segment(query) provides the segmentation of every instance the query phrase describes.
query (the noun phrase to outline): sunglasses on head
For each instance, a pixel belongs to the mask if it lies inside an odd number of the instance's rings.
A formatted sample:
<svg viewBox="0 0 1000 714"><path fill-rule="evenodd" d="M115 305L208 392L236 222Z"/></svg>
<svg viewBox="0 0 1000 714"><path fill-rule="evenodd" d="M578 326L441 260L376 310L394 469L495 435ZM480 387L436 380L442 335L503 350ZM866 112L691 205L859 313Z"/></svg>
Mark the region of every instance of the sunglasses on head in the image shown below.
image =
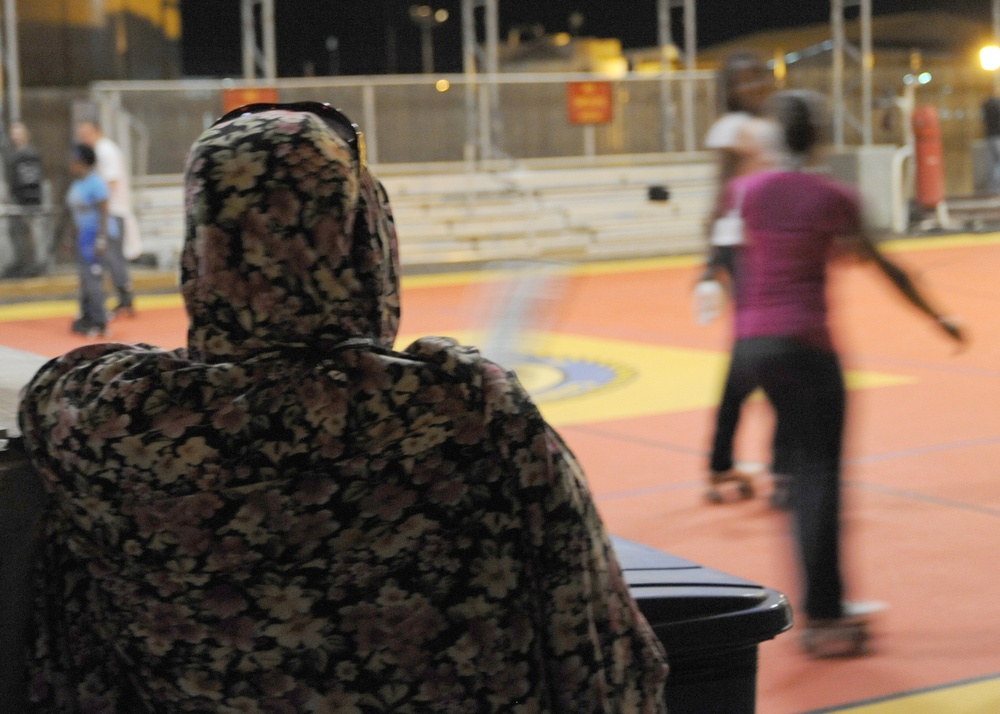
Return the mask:
<svg viewBox="0 0 1000 714"><path fill-rule="evenodd" d="M238 107L226 113L214 122L212 126L244 116L274 110L310 113L321 119L347 143L360 169L366 166L366 147L363 133L355 123L339 110L326 103L307 101L305 102L279 103L252 103Z"/></svg>

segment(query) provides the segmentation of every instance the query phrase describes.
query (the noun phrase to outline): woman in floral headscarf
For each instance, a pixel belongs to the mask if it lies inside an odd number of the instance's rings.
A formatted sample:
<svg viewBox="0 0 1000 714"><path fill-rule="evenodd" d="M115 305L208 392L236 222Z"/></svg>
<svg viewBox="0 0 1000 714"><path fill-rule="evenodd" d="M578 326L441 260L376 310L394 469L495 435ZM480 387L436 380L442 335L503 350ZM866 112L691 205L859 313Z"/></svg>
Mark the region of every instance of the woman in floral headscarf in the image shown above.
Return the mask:
<svg viewBox="0 0 1000 714"><path fill-rule="evenodd" d="M385 193L344 141L315 114L275 110L243 116L208 129L193 146L186 173L186 240L182 260L182 289L190 321L187 349L167 351L144 345L90 345L46 364L26 389L20 420L30 454L50 493L38 583L30 694L37 710L48 712L661 712L665 664L661 648L631 599L578 465L511 374L445 338L423 338L402 352L392 352L399 316L396 241Z"/></svg>

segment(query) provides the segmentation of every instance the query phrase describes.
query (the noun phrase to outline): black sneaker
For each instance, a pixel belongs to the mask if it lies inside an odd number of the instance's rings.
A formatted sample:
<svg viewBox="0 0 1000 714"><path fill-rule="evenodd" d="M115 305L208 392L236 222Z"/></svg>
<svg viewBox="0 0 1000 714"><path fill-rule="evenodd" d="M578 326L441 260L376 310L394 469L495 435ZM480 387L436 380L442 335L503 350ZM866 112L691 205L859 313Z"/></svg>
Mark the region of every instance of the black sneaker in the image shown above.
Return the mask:
<svg viewBox="0 0 1000 714"><path fill-rule="evenodd" d="M116 318L122 316L135 317L136 312L132 303L120 303L112 309L111 316Z"/></svg>
<svg viewBox="0 0 1000 714"><path fill-rule="evenodd" d="M71 328L72 332L88 337L104 336L106 332L106 325L102 323L98 323L92 322L83 318L78 318L71 323Z"/></svg>
<svg viewBox="0 0 1000 714"><path fill-rule="evenodd" d="M861 657L871 653L870 641L871 637L868 620L863 616L845 615L839 618L826 620L818 620L807 618L800 640L803 648L808 656L815 659L846 658Z"/></svg>

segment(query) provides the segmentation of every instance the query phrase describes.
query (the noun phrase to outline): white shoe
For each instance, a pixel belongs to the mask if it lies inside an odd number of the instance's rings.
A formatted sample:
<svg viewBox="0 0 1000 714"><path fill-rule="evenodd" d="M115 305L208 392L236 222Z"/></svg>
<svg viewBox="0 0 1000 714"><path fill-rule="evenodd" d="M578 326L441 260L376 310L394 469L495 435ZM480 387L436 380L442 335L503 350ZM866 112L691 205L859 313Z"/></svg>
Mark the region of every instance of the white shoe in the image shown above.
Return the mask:
<svg viewBox="0 0 1000 714"><path fill-rule="evenodd" d="M807 619L800 636L801 645L809 657L816 659L849 658L864 656L870 653L870 634L867 620L862 617L844 617L825 620Z"/></svg>
<svg viewBox="0 0 1000 714"><path fill-rule="evenodd" d="M881 601L843 601L842 604L843 617L865 617L875 613L883 611L888 608L888 603Z"/></svg>

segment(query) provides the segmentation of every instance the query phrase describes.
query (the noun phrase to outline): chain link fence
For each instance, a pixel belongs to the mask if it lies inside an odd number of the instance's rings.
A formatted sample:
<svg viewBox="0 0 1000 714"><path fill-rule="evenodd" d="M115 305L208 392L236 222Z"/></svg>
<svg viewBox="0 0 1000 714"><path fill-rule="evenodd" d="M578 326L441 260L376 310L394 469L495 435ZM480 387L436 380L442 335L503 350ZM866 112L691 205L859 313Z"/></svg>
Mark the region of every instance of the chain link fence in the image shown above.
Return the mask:
<svg viewBox="0 0 1000 714"><path fill-rule="evenodd" d="M400 164L449 161L511 161L543 157L651 153L677 148L695 150L701 144L701 134L718 112L714 71L675 72L666 77L629 77L605 80L590 74L497 75L495 80L470 79L463 75L280 79L273 84L282 101L328 101L352 117L365 130L371 163ZM229 80L190 80L184 81L96 83L90 94L101 122L134 160L136 174L173 174L182 171L185 154L192 141L223 111L225 91L255 86ZM575 125L569 119L567 85L586 82L610 84L610 122L597 125Z"/></svg>

